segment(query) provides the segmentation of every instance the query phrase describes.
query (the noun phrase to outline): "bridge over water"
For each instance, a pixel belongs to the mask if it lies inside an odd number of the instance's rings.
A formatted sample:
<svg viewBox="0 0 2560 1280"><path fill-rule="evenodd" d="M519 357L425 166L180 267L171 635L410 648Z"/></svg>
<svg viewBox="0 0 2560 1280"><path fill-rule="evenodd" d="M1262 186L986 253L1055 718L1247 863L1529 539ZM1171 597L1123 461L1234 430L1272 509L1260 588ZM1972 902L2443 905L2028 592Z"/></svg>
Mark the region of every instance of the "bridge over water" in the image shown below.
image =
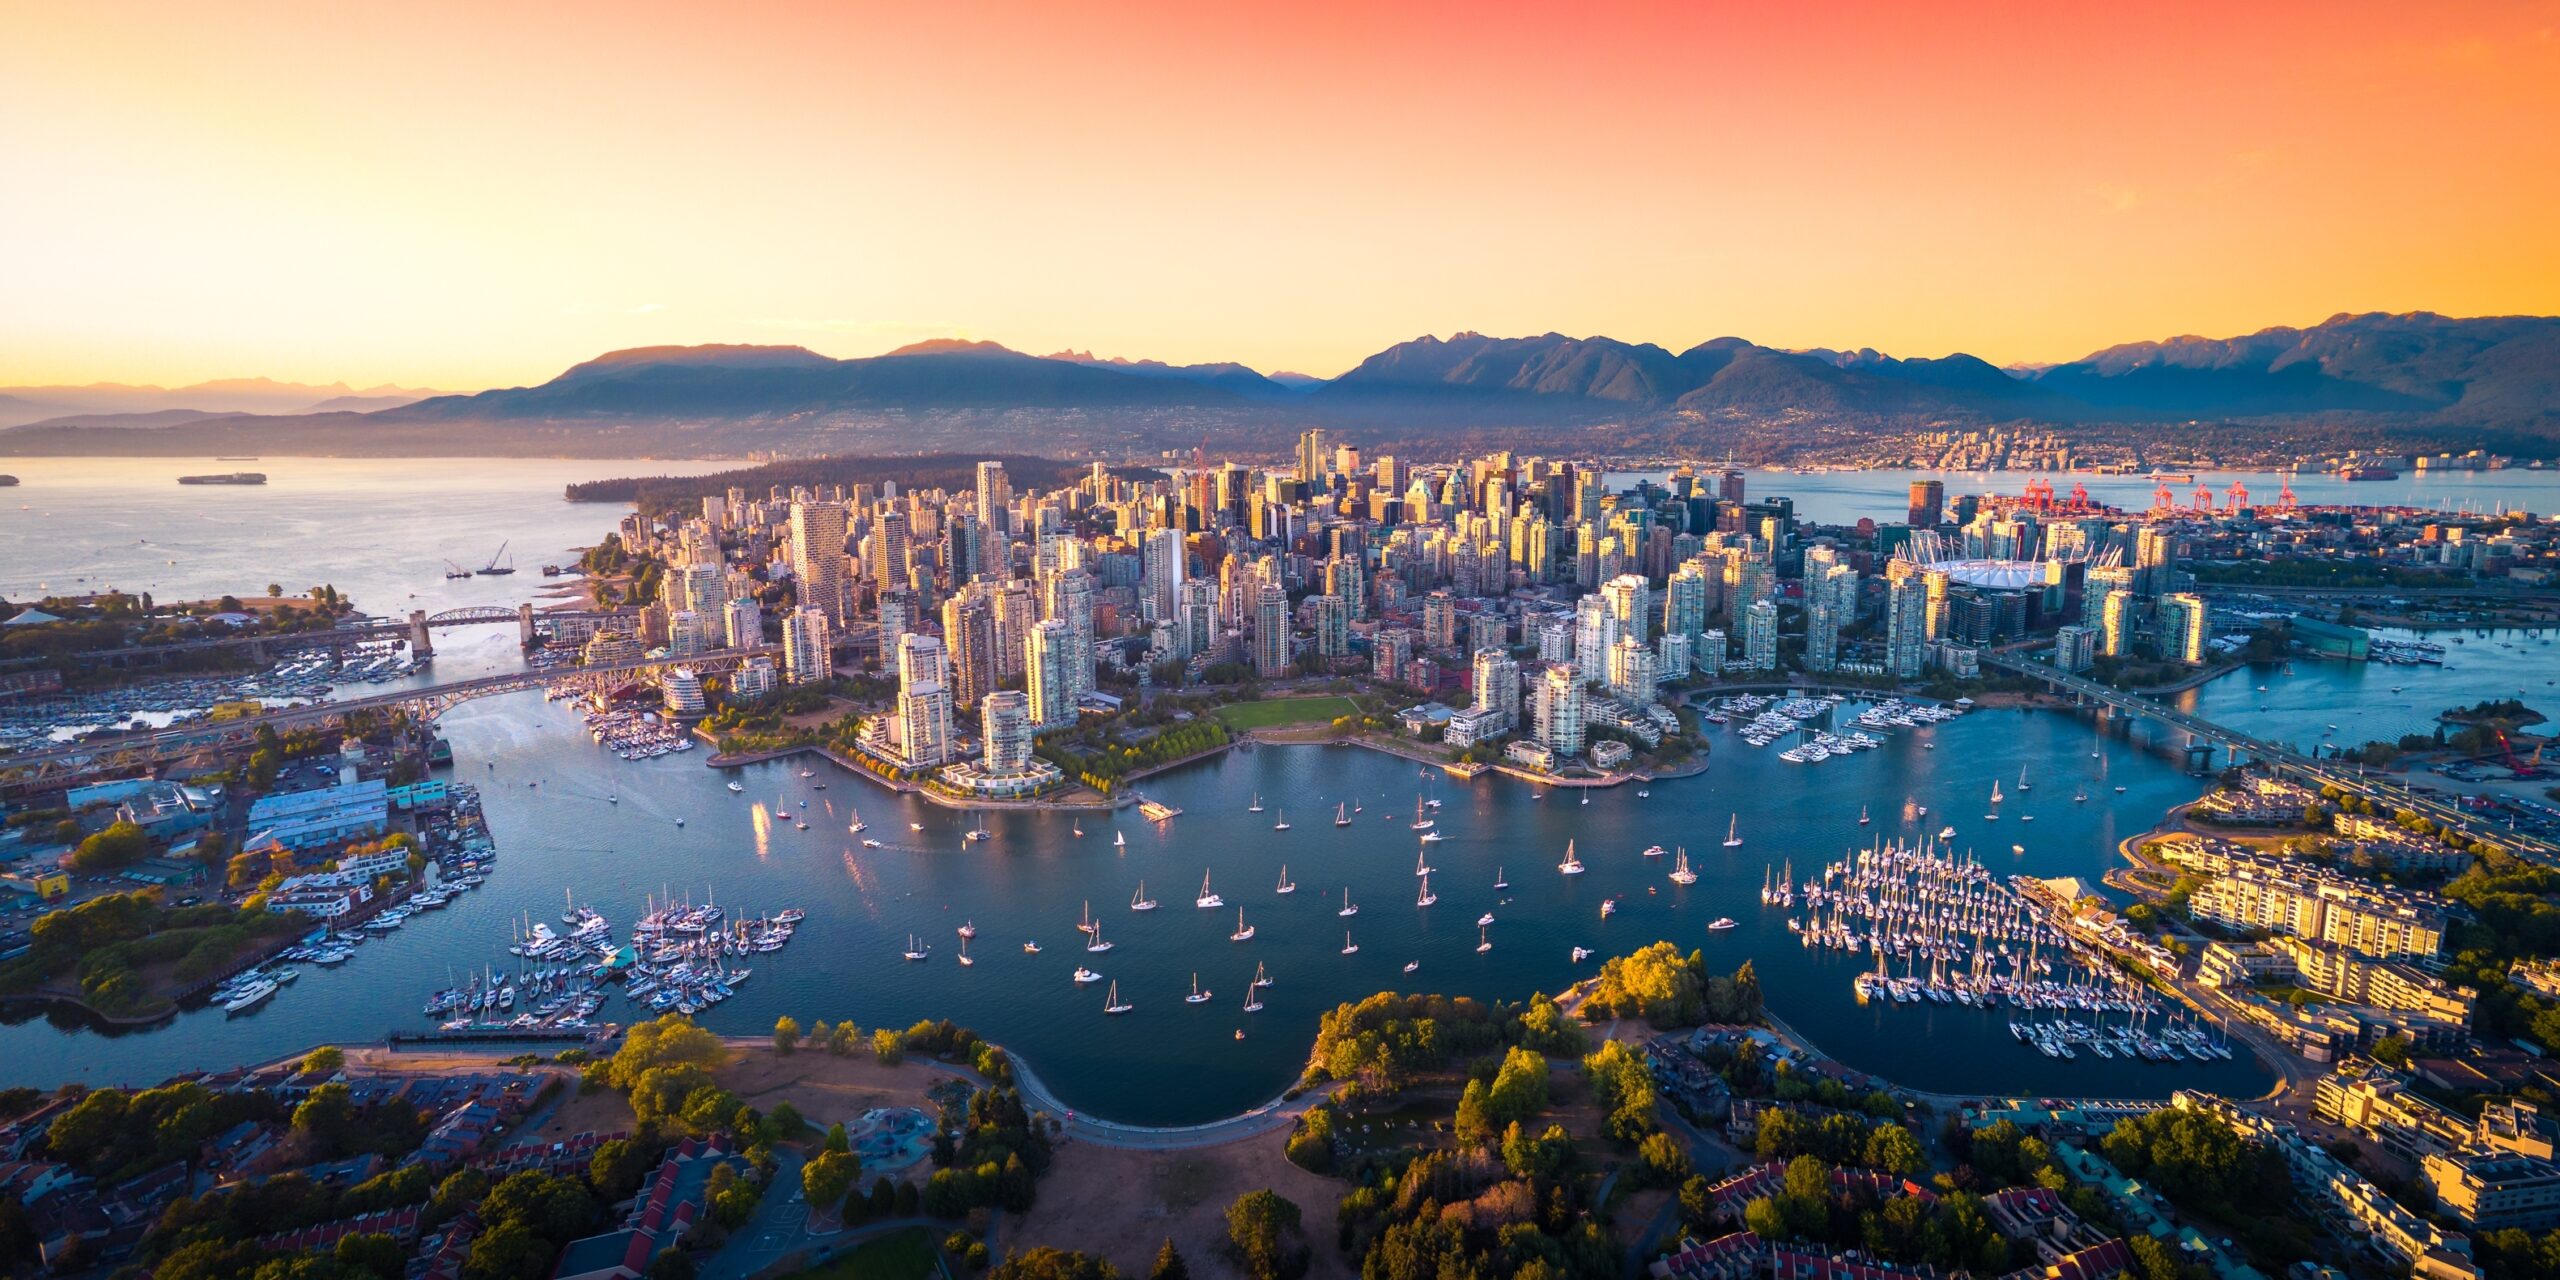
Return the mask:
<svg viewBox="0 0 2560 1280"><path fill-rule="evenodd" d="M2560 844L2510 827L2434 794L2415 791L2393 779L2369 774L2353 763L2303 754L2289 745L2260 739L2180 710L2149 697L2117 689L2017 654L1985 651L1979 655L1980 664L2044 682L2086 704L2103 705L2120 712L2149 718L2188 734L2190 758L2206 764L2214 747L2227 751L2235 761L2245 756L2299 777L2315 787L2332 784L2391 811L2407 810L2547 865L2560 866Z"/></svg>
<svg viewBox="0 0 2560 1280"><path fill-rule="evenodd" d="M85 666L119 667L156 665L175 655L233 651L246 652L254 662L266 663L283 655L321 651L341 652L367 642L406 640L414 656L433 655L433 631L445 628L514 623L519 629L519 644L530 649L545 629L571 625L589 630L618 623L637 625L637 609L537 611L527 603L514 606L472 606L432 613L414 609L405 620L387 619L302 632L249 634L80 652L62 656ZM46 655L0 662L0 670L40 666L56 660Z"/></svg>

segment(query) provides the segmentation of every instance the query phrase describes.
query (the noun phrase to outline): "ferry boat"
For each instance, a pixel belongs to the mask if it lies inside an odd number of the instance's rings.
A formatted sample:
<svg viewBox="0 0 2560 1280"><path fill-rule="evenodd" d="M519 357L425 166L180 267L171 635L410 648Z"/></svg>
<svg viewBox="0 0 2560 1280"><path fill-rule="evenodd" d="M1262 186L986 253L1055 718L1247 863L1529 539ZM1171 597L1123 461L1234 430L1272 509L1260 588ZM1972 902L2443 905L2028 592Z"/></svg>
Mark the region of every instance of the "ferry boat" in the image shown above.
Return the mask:
<svg viewBox="0 0 2560 1280"><path fill-rule="evenodd" d="M1558 864L1558 870L1564 875L1576 875L1583 874L1586 868L1580 861L1575 851L1573 841L1569 839L1565 859Z"/></svg>
<svg viewBox="0 0 2560 1280"><path fill-rule="evenodd" d="M1243 909L1239 907L1237 930L1230 935L1230 941L1239 943L1250 940L1255 934L1255 928L1245 922Z"/></svg>
<svg viewBox="0 0 2560 1280"><path fill-rule="evenodd" d="M1203 884L1195 900L1195 906L1200 909L1215 909L1225 906L1222 896L1212 892L1210 885L1210 871L1204 870Z"/></svg>

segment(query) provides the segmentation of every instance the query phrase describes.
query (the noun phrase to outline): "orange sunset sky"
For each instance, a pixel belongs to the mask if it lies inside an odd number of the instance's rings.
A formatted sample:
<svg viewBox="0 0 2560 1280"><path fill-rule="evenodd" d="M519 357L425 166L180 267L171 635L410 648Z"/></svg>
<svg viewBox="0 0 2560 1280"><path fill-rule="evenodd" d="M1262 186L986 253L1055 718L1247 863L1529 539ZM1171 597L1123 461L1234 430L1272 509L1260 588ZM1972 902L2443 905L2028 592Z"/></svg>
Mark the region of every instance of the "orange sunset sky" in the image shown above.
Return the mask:
<svg viewBox="0 0 2560 1280"><path fill-rule="evenodd" d="M2315 322L2337 311L2560 312L2560 3L1352 5L0 3L0 384L271 377L464 389L537 381L607 348L668 342L795 343L850 357L934 335L1331 375L1386 344L1428 332L1600 333L1680 348L1713 336L2015 361L2070 359L2111 342Z"/></svg>

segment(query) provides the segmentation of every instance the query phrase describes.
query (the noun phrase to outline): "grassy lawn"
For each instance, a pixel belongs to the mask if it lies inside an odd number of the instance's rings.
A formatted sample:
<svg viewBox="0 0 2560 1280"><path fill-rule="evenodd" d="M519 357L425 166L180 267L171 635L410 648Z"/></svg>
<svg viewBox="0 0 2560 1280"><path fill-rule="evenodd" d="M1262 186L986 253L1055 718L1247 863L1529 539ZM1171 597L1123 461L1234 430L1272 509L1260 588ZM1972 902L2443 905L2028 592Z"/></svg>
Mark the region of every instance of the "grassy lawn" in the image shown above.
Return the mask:
<svg viewBox="0 0 2560 1280"><path fill-rule="evenodd" d="M1220 707L1213 714L1232 729L1245 730L1292 725L1329 722L1340 717L1358 714L1358 708L1349 697L1340 695L1320 696L1243 702Z"/></svg>
<svg viewBox="0 0 2560 1280"><path fill-rule="evenodd" d="M934 1273L935 1245L930 1230L918 1226L869 1241L827 1264L800 1273L794 1280L920 1280Z"/></svg>

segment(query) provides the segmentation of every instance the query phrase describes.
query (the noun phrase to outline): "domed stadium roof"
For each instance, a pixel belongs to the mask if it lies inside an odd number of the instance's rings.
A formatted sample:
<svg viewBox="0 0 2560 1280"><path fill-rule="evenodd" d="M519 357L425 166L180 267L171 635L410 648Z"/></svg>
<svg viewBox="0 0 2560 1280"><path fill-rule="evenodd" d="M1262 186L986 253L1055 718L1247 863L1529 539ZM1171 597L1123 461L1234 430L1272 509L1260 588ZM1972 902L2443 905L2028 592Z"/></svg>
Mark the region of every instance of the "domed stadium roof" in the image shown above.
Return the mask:
<svg viewBox="0 0 2560 1280"><path fill-rule="evenodd" d="M1930 568L1947 572L1953 581L1980 589L2021 590L2039 588L2045 584L2046 562L1990 559L1956 559L1931 564Z"/></svg>

